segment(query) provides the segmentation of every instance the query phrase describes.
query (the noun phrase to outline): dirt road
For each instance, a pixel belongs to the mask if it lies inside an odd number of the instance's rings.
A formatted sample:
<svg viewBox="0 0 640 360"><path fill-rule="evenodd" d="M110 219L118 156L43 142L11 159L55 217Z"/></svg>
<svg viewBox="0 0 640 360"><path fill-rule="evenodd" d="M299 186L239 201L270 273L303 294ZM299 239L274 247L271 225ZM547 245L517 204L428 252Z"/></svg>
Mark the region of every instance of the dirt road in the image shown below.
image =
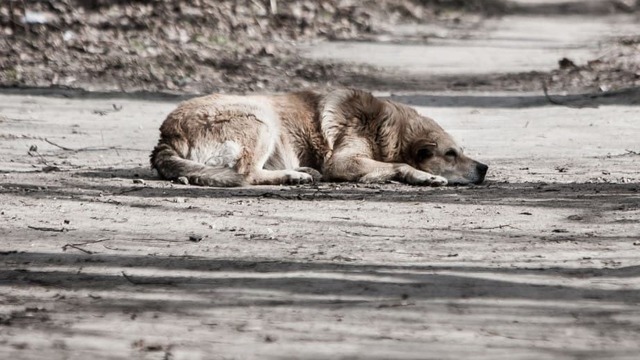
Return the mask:
<svg viewBox="0 0 640 360"><path fill-rule="evenodd" d="M483 75L499 73L517 73L533 71L550 71L558 68L558 59L567 58L578 64L585 64L614 50L610 48L611 37L638 33L638 19L636 15L622 15L598 17L583 15L569 16L527 15L510 15L498 21L481 17L454 28L444 25L410 25L394 27L377 42L347 41L323 42L305 49L302 54L312 59L362 63L420 77L433 77L451 75Z"/></svg>
<svg viewBox="0 0 640 360"><path fill-rule="evenodd" d="M636 359L640 350L640 127L638 120L640 93L637 89L603 96L552 97L528 93L379 93L416 106L419 111L435 118L465 146L467 152L491 165L486 185L455 188L422 188L399 185L320 184L311 186L216 189L180 185L158 180L148 168L148 156L156 141L160 122L178 101L169 99L136 100L128 97L58 97L1 93L0 99L0 359L284 359L365 359Z"/></svg>

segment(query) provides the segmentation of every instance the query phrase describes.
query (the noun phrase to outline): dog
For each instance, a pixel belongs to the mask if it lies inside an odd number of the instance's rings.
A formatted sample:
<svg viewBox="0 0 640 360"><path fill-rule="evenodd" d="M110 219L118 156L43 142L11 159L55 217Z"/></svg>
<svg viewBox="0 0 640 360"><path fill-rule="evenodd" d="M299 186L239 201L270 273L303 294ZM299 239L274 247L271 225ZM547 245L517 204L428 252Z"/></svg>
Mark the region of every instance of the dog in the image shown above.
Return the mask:
<svg viewBox="0 0 640 360"><path fill-rule="evenodd" d="M270 96L255 95L245 96L216 94L195 98L181 103L166 119L160 129L160 140L151 155L151 165L162 178L196 185L222 187L254 185L302 184L320 180L324 181L377 183L397 180L406 184L434 186L474 184L482 183L489 167L466 156L452 138L432 119L422 116L413 108L393 101L380 99L365 91L346 89L310 90Z"/></svg>

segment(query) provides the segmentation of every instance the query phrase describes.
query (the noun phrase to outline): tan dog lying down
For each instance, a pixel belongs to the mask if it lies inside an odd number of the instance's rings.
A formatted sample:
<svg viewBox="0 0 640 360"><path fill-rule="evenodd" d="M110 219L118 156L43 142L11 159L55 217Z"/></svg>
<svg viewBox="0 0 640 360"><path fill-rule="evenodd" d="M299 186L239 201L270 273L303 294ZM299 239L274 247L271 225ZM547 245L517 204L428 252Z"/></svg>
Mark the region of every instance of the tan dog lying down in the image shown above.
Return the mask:
<svg viewBox="0 0 640 360"><path fill-rule="evenodd" d="M419 115L413 108L388 100L381 100L364 91L349 89L333 89L325 91L305 91L273 96L247 96L213 95L196 98L182 103L169 115L160 128L161 137L151 156L152 167L165 179L187 178L190 184L210 186L229 186L309 183L321 177L326 181L382 182L395 180L415 185L478 184L483 181L488 167L465 156L450 136L433 120Z"/></svg>

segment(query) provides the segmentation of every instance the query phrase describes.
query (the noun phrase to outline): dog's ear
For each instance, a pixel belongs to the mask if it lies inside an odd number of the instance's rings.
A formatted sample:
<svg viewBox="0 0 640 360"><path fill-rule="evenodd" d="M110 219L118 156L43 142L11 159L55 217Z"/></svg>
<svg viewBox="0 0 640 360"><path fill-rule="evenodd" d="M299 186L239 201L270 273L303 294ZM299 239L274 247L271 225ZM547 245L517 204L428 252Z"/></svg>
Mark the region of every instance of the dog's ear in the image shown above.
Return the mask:
<svg viewBox="0 0 640 360"><path fill-rule="evenodd" d="M343 112L347 118L351 117L355 117L366 123L377 123L381 118L386 108L385 109L386 104L382 101L372 95L371 93L359 90L351 90L350 96L347 97L342 104Z"/></svg>
<svg viewBox="0 0 640 360"><path fill-rule="evenodd" d="M426 160L433 156L438 145L434 142L430 142L426 140L418 140L413 144L411 154L412 152L412 158L415 163L418 164L425 160Z"/></svg>

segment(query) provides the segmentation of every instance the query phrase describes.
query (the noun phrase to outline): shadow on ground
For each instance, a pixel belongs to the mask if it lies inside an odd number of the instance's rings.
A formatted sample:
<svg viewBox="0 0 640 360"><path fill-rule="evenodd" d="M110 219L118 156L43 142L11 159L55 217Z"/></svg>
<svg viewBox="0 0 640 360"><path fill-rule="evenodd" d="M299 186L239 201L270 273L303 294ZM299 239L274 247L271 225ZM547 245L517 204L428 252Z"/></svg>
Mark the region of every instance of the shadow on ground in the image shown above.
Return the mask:
<svg viewBox="0 0 640 360"><path fill-rule="evenodd" d="M640 289L609 289L587 286L576 286L566 281L559 286L557 280L597 281L599 277L613 277L628 278L640 276L640 265L613 269L577 268L518 269L465 266L388 266L277 261L245 260L180 257L94 255L10 252L1 254L4 265L0 273L0 287L40 287L51 290L88 291L116 290L131 292L176 291L186 295L202 295L202 300L179 301L137 300L130 298L91 302L93 306L103 311L121 311L126 308L189 311L195 308L249 306L277 306L281 305L327 307L363 306L370 305L385 307L380 301L397 300L440 300L481 299L572 302L580 300L602 301L624 304L640 304ZM543 284L536 281L536 277L556 279L555 283ZM131 275L141 269L162 275ZM264 296L275 293L284 295L284 299ZM184 271L198 271L191 275ZM66 266L70 270L59 270ZM220 298L214 298L219 291ZM225 298L235 293L235 297Z"/></svg>
<svg viewBox="0 0 640 360"><path fill-rule="evenodd" d="M411 186L400 184L383 184L321 183L313 185L291 186L260 186L236 188L213 188L173 184L167 181L157 179L152 171L144 168L122 169L113 169L109 168L82 172L71 175L64 185L42 187L44 186L19 183L5 183L0 190L0 194L5 193L39 199L53 198L86 201L87 197L108 195L142 199L147 198L184 198L217 199L251 198L287 201L343 201L354 200L372 202L418 202L442 204L459 204L463 203L520 206L531 208L541 207L586 210L640 210L640 183L562 183L528 182L518 183L488 182L482 185L436 188ZM100 182L73 181L73 177L83 177L121 180L120 184ZM135 184L131 179L143 179L144 185Z"/></svg>

